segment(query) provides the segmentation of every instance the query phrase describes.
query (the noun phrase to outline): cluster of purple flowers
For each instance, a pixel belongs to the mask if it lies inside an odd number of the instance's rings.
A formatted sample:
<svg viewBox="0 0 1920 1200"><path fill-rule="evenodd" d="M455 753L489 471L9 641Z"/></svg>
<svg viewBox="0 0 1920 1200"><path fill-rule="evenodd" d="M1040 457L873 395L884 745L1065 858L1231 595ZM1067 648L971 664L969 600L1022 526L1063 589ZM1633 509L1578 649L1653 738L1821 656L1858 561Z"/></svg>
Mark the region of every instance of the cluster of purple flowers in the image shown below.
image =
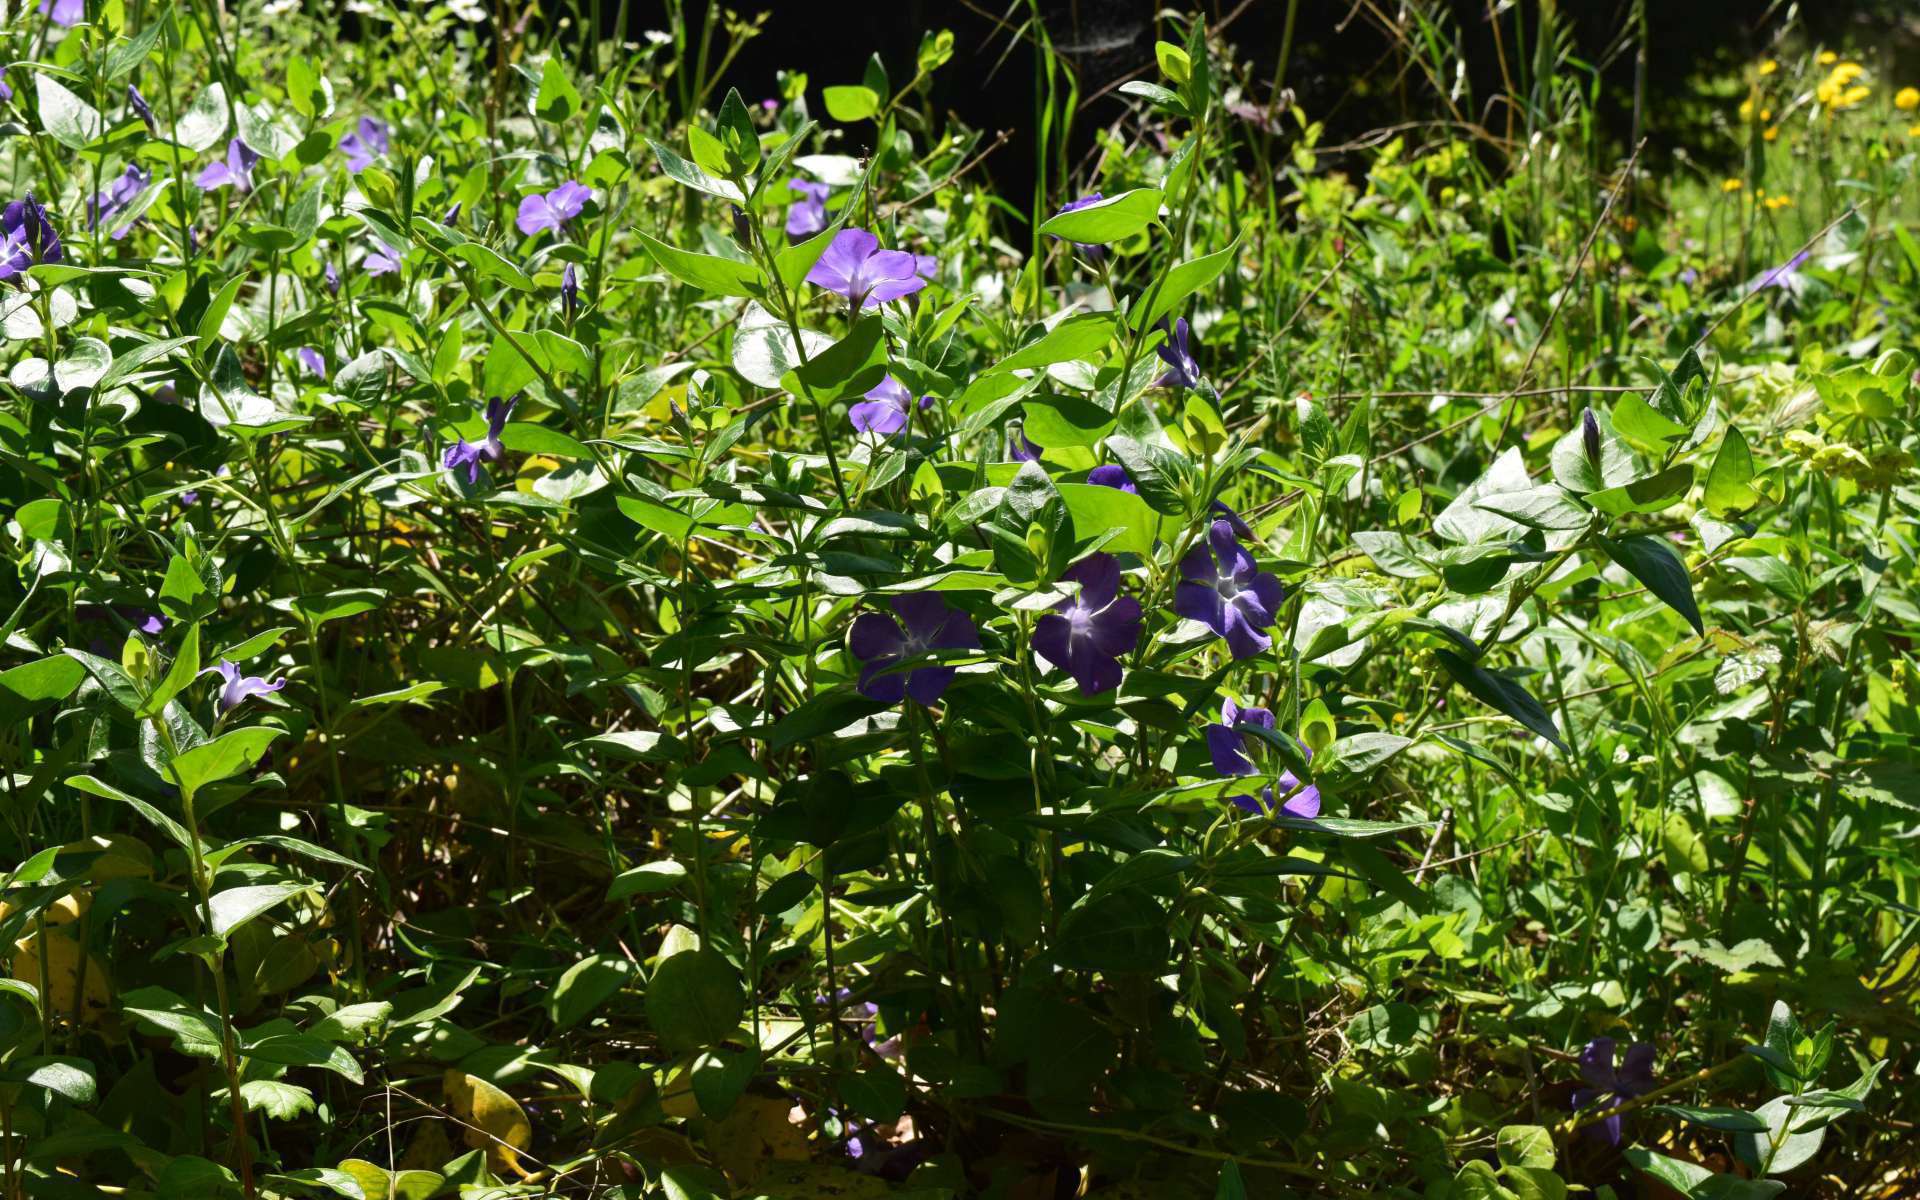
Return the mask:
<svg viewBox="0 0 1920 1200"><path fill-rule="evenodd" d="M848 640L853 654L864 663L857 688L866 697L883 704L895 704L907 695L925 707L936 703L954 679L955 667L932 665L905 671L892 669L898 664L938 650L979 650L980 644L971 616L951 607L936 593L892 596L893 618L878 612L863 613L853 624Z"/></svg>
<svg viewBox="0 0 1920 1200"><path fill-rule="evenodd" d="M1249 537L1251 532L1235 518L1220 517L1211 524L1205 544L1196 545L1181 562L1183 580L1175 589L1174 608L1180 615L1203 623L1226 640L1234 659L1245 659L1268 649L1273 639L1262 631L1273 624L1284 595L1280 584L1272 574L1261 572L1236 537L1237 531Z"/></svg>

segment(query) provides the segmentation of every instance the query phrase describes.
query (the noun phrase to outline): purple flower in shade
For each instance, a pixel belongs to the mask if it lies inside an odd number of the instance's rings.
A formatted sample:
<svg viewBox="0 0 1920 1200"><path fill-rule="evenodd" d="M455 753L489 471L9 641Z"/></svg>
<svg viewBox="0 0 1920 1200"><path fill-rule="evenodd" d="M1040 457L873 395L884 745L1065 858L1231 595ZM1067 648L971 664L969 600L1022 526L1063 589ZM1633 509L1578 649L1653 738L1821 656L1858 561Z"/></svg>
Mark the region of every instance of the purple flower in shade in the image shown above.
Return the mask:
<svg viewBox="0 0 1920 1200"><path fill-rule="evenodd" d="M383 241L376 240L376 248L367 252L362 261L362 268L370 276L378 276L399 271L402 265L401 253Z"/></svg>
<svg viewBox="0 0 1920 1200"><path fill-rule="evenodd" d="M887 375L872 389L866 393L862 402L852 405L849 411L850 422L857 431L887 437L902 430L908 422L912 400L911 395L905 385L891 375ZM928 395L920 398L919 407L924 410L930 406L933 398Z"/></svg>
<svg viewBox="0 0 1920 1200"><path fill-rule="evenodd" d="M920 275L921 264L918 257L908 252L881 250L876 234L860 229L843 229L834 238L806 278L817 286L847 298L855 310L902 298L923 289L928 281Z"/></svg>
<svg viewBox="0 0 1920 1200"><path fill-rule="evenodd" d="M96 194L88 205L88 229L94 230L130 204L150 182L150 172L136 165L130 165L106 189ZM113 231L112 236L116 241L125 236L130 226Z"/></svg>
<svg viewBox="0 0 1920 1200"><path fill-rule="evenodd" d="M1120 572L1118 560L1112 554L1094 553L1067 570L1062 579L1081 585L1077 596L1056 606L1054 611L1039 618L1032 639L1032 647L1050 666L1069 672L1083 695L1094 696L1118 686L1122 676L1119 658L1137 645L1142 622L1141 606L1133 597L1120 595Z"/></svg>
<svg viewBox="0 0 1920 1200"><path fill-rule="evenodd" d="M1572 1108L1577 1111L1598 1101L1607 1108L1655 1089L1652 1073L1654 1047L1647 1043L1632 1043L1616 1070L1615 1064L1616 1042L1613 1037L1600 1037L1588 1042L1579 1055L1580 1073L1588 1086L1576 1089L1572 1097ZM1622 1135L1622 1117L1614 1116L1584 1128L1589 1140L1618 1146Z"/></svg>
<svg viewBox="0 0 1920 1200"><path fill-rule="evenodd" d="M372 165L376 159L386 154L390 147L390 127L384 122L370 116L364 116L359 120L356 131L347 134L340 139L339 148L347 155L350 172L357 173Z"/></svg>
<svg viewBox="0 0 1920 1200"><path fill-rule="evenodd" d="M86 19L85 0L43 0L38 11L47 15L53 23L62 27L70 27Z"/></svg>
<svg viewBox="0 0 1920 1200"><path fill-rule="evenodd" d="M1122 466L1117 464L1106 464L1096 467L1088 473L1086 482L1093 485L1108 487L1132 494L1138 494L1138 489Z"/></svg>
<svg viewBox="0 0 1920 1200"><path fill-rule="evenodd" d="M523 198L517 211L516 225L523 234L531 236L544 230L558 233L571 219L580 214L586 202L593 198L593 191L574 180L567 180L551 191L544 194L534 193Z"/></svg>
<svg viewBox="0 0 1920 1200"><path fill-rule="evenodd" d="M1082 209L1100 202L1104 199L1101 193L1096 191L1078 199L1067 202L1057 211L1056 215L1061 215ZM1097 255L1103 252L1103 247L1096 244L1074 243L1076 248L1089 255Z"/></svg>
<svg viewBox="0 0 1920 1200"><path fill-rule="evenodd" d="M181 507L189 508L197 504L201 494L196 490L181 492L177 499ZM216 478L226 478L231 476L231 466L223 464L215 473ZM171 384L162 390L171 391ZM159 399L158 393L155 399Z"/></svg>
<svg viewBox="0 0 1920 1200"><path fill-rule="evenodd" d="M45 209L32 194L7 204L0 212L0 280L16 277L37 263L53 263L61 261L63 254L60 240Z"/></svg>
<svg viewBox="0 0 1920 1200"><path fill-rule="evenodd" d="M1156 381L1156 386L1176 388L1197 388L1201 380L1200 369L1191 351L1189 325L1185 318L1179 318L1166 338L1156 348L1156 353L1169 367ZM1163 330L1167 329L1164 318L1158 325Z"/></svg>
<svg viewBox="0 0 1920 1200"><path fill-rule="evenodd" d="M216 711L222 717L249 697L266 695L280 691L286 684L285 677L271 682L262 677L244 676L235 664L223 659L217 667L205 669L202 674L218 673L224 682L216 701Z"/></svg>
<svg viewBox="0 0 1920 1200"><path fill-rule="evenodd" d="M1762 274L1749 289L1753 292L1776 287L1793 291L1798 279L1799 269L1810 259L1810 251L1803 250L1785 263Z"/></svg>
<svg viewBox="0 0 1920 1200"><path fill-rule="evenodd" d="M1679 275L1680 282L1687 286L1691 286L1698 280L1698 273L1696 269L1692 267L1688 267L1681 271Z"/></svg>
<svg viewBox="0 0 1920 1200"><path fill-rule="evenodd" d="M487 433L480 443L469 443L459 437L445 452L442 460L444 468L451 471L465 466L469 485L478 483L482 472L482 461L499 461L505 452L500 436L519 400L517 396L503 402L500 397L490 398L486 407Z"/></svg>
<svg viewBox="0 0 1920 1200"><path fill-rule="evenodd" d="M574 264L569 263L564 267L560 288L560 292L564 316L571 321L577 312L579 301L579 289L577 273Z"/></svg>
<svg viewBox="0 0 1920 1200"><path fill-rule="evenodd" d="M13 93L9 85L5 82L4 78L0 78L0 104L12 99Z"/></svg>
<svg viewBox="0 0 1920 1200"><path fill-rule="evenodd" d="M1261 653L1271 645L1271 637L1259 631L1273 625L1284 592L1274 575L1259 572L1251 556L1237 543L1231 524L1223 519L1212 522L1206 543L1194 547L1181 562L1183 580L1175 589L1174 608L1182 616L1202 622L1225 639L1235 660Z"/></svg>
<svg viewBox="0 0 1920 1200"><path fill-rule="evenodd" d="M1275 718L1269 710L1256 707L1240 708L1230 697L1223 701L1220 722L1208 724L1204 733L1216 773L1229 777L1259 774L1246 752L1247 741L1242 729L1251 727L1271 732L1275 730ZM1285 798L1280 810L1286 815L1307 818L1318 817L1321 805L1320 791L1312 785L1302 786L1302 781L1289 769L1278 778ZM1277 800L1274 787L1264 787L1260 799L1247 795L1235 795L1227 798L1237 807L1250 814L1261 815L1271 812Z"/></svg>
<svg viewBox="0 0 1920 1200"><path fill-rule="evenodd" d="M936 593L894 595L889 602L898 620L879 612L865 612L855 620L848 639L852 654L864 664L856 690L877 703L892 705L906 696L927 707L937 702L956 674L953 667L937 665L919 667L908 671L888 670L905 660L916 658L932 650L978 649L980 645L971 616L951 607Z"/></svg>
<svg viewBox="0 0 1920 1200"><path fill-rule="evenodd" d="M296 353L296 358L308 371L322 380L328 379L325 360L314 347L300 347Z"/></svg>
<svg viewBox="0 0 1920 1200"><path fill-rule="evenodd" d="M158 134L158 122L152 109L135 85L129 84L127 91L127 97L129 105L146 126L150 134Z"/></svg>
<svg viewBox="0 0 1920 1200"><path fill-rule="evenodd" d="M330 295L337 298L342 283L335 265L331 262L327 262L324 267L323 274L323 282Z"/></svg>
<svg viewBox="0 0 1920 1200"><path fill-rule="evenodd" d="M788 181L789 189L803 197L789 206L785 228L790 239L800 241L819 233L827 227L828 221L825 204L831 189L825 184L795 178Z"/></svg>
<svg viewBox="0 0 1920 1200"><path fill-rule="evenodd" d="M141 632L150 636L160 634L165 628L165 621L159 614L137 610L132 610L130 616L136 618L133 623L135 628Z"/></svg>
<svg viewBox="0 0 1920 1200"><path fill-rule="evenodd" d="M203 190L212 190L231 185L239 192L248 192L253 188L252 172L261 156L238 137L230 140L225 160L208 166L196 177L195 184Z"/></svg>
<svg viewBox="0 0 1920 1200"><path fill-rule="evenodd" d="M1007 432L1008 455L1013 460L1023 462L1038 462L1044 453L1042 448L1025 437L1023 428L1016 426L1010 426Z"/></svg>

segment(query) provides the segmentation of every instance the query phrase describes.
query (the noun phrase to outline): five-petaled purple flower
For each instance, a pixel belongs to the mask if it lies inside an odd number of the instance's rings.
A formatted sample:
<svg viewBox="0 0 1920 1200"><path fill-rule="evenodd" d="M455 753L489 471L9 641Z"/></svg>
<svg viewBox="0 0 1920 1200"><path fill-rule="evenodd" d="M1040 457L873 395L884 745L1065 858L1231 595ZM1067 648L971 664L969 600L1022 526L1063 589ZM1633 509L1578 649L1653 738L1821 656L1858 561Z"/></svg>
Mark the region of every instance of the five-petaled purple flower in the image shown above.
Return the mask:
<svg viewBox="0 0 1920 1200"><path fill-rule="evenodd" d="M1799 269L1810 259L1810 251L1804 249L1785 263L1762 274L1755 282L1750 290L1755 291L1778 287L1791 291L1798 278Z"/></svg>
<svg viewBox="0 0 1920 1200"><path fill-rule="evenodd" d="M847 298L855 310L902 298L926 287L920 257L904 251L880 249L877 235L862 229L843 229L834 238L806 278L817 286Z"/></svg>
<svg viewBox="0 0 1920 1200"><path fill-rule="evenodd" d="M363 116L359 121L355 132L351 132L340 138L339 147L347 156L350 172L357 173L372 165L376 159L386 154L390 147L390 128L385 122L370 116Z"/></svg>
<svg viewBox="0 0 1920 1200"><path fill-rule="evenodd" d="M223 716L249 697L266 695L280 691L286 684L286 678L270 681L262 677L243 675L239 667L230 661L222 659L217 667L205 669L202 674L214 673L220 675L224 682L216 701L216 712Z"/></svg>
<svg viewBox="0 0 1920 1200"><path fill-rule="evenodd" d="M252 171L262 156L237 136L230 140L225 160L208 166L196 177L195 184L203 190L213 190L230 185L242 193L251 191L253 186Z"/></svg>
<svg viewBox="0 0 1920 1200"><path fill-rule="evenodd" d="M469 485L478 483L482 472L482 461L499 461L505 452L500 436L520 398L516 396L503 402L500 397L490 398L486 407L487 433L480 443L469 443L459 437L445 452L442 460L444 469L453 471L465 466Z"/></svg>
<svg viewBox="0 0 1920 1200"><path fill-rule="evenodd" d="M560 289L563 311L566 318L570 321L577 313L579 301L579 289L578 278L574 264L568 262L563 271Z"/></svg>
<svg viewBox="0 0 1920 1200"><path fill-rule="evenodd" d="M1259 631L1273 625L1284 592L1275 576L1259 571L1252 557L1237 542L1232 525L1224 518L1213 521L1205 544L1196 545L1181 562L1183 581L1176 588L1173 607L1180 615L1202 622L1225 639L1235 660L1261 653L1271 645L1271 637Z"/></svg>
<svg viewBox="0 0 1920 1200"><path fill-rule="evenodd" d="M1088 473L1086 483L1106 487L1137 495L1139 491L1122 465L1116 464L1105 464L1094 468Z"/></svg>
<svg viewBox="0 0 1920 1200"><path fill-rule="evenodd" d="M386 242L377 240L376 248L368 251L362 261L362 268L370 276L375 277L401 270L402 254Z"/></svg>
<svg viewBox="0 0 1920 1200"><path fill-rule="evenodd" d="M1082 209L1103 201L1103 195L1096 191L1075 200L1069 201L1060 208L1055 215L1061 215ZM1103 253L1103 247L1097 244L1081 243L1073 243L1076 248L1092 257Z"/></svg>
<svg viewBox="0 0 1920 1200"><path fill-rule="evenodd" d="M146 126L150 134L158 134L158 124L153 110L135 85L129 84L127 91L127 97L129 105Z"/></svg>
<svg viewBox="0 0 1920 1200"><path fill-rule="evenodd" d="M1069 672L1083 695L1094 696L1118 686L1122 676L1119 658L1137 645L1143 614L1137 599L1120 595L1121 576L1118 560L1112 554L1094 553L1064 572L1063 580L1080 584L1079 594L1038 619L1031 646L1050 666Z"/></svg>
<svg viewBox="0 0 1920 1200"><path fill-rule="evenodd" d="M1648 1043L1633 1043L1615 1069L1616 1039L1603 1036L1588 1042L1579 1055L1580 1073L1588 1086L1576 1089L1572 1097L1572 1107L1578 1111L1599 1101L1605 1109L1655 1089L1652 1073L1654 1047ZM1622 1137L1622 1118L1616 1115L1585 1128L1588 1139L1617 1146Z"/></svg>
<svg viewBox="0 0 1920 1200"><path fill-rule="evenodd" d="M1201 385L1200 369L1190 347L1190 329L1186 318L1178 318L1167 338L1156 347L1156 355L1169 367L1155 382L1156 386L1176 388L1195 388ZM1158 324L1161 329L1166 330L1166 323L1164 319Z"/></svg>
<svg viewBox="0 0 1920 1200"><path fill-rule="evenodd" d="M925 707L936 703L952 681L956 668L940 665L922 666L909 671L889 670L898 664L934 650L974 650L981 646L971 616L950 606L936 593L896 595L889 602L898 620L878 612L863 613L852 625L849 641L852 654L864 664L856 690L873 701L891 705L908 696Z"/></svg>
<svg viewBox="0 0 1920 1200"><path fill-rule="evenodd" d="M315 347L300 347L296 352L296 358L309 372L323 380L327 380L327 373L325 360Z"/></svg>
<svg viewBox="0 0 1920 1200"><path fill-rule="evenodd" d="M96 194L88 204L89 220L87 228L97 230L102 222L107 221L131 203L151 180L150 172L136 165L129 165L121 175L108 185L106 189ZM124 237L131 226L124 226L113 231L111 236L116 240Z"/></svg>
<svg viewBox="0 0 1920 1200"><path fill-rule="evenodd" d="M789 238L795 241L803 240L824 230L828 224L825 202L831 190L826 184L795 178L787 183L790 189L802 197L788 208L785 228Z"/></svg>
<svg viewBox="0 0 1920 1200"><path fill-rule="evenodd" d="M86 18L85 0L43 0L38 11L47 15L54 24L69 28Z"/></svg>
<svg viewBox="0 0 1920 1200"><path fill-rule="evenodd" d="M908 422L912 397L906 386L890 374L866 394L862 401L851 406L849 416L853 427L860 432L868 432L887 437L902 430ZM928 395L920 398L919 407L924 410L930 406L933 398Z"/></svg>
<svg viewBox="0 0 1920 1200"><path fill-rule="evenodd" d="M1205 735L1214 768L1221 776L1246 776L1260 773L1246 753L1247 738L1241 729L1251 727L1271 732L1275 730L1275 718L1270 710L1256 707L1241 708L1230 698L1224 698L1220 722L1207 725ZM1271 812L1277 801L1284 815L1307 818L1318 817L1321 805L1320 792L1316 786L1306 785L1289 769L1278 777L1282 799L1271 786L1263 788L1260 798L1242 794L1227 797L1235 806L1250 814L1261 815Z"/></svg>
<svg viewBox="0 0 1920 1200"><path fill-rule="evenodd" d="M13 278L37 263L55 263L61 261L63 252L58 234L53 228L48 213L32 194L9 203L0 212L0 280Z"/></svg>
<svg viewBox="0 0 1920 1200"><path fill-rule="evenodd" d="M581 213L586 202L593 198L593 191L574 180L567 180L551 191L544 194L536 193L526 196L519 205L515 224L524 235L532 235L544 230L558 233L568 221Z"/></svg>

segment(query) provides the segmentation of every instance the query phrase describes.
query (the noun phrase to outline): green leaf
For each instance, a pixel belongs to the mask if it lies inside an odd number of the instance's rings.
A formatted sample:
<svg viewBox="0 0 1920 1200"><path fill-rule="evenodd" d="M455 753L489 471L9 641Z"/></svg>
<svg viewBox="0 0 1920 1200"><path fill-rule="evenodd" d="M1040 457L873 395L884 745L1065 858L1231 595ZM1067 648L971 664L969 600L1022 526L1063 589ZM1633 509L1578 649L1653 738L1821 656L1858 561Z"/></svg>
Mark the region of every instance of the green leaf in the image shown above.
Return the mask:
<svg viewBox="0 0 1920 1200"><path fill-rule="evenodd" d="M15 730L36 714L71 696L87 674L87 668L80 660L65 654L56 654L0 672L0 729Z"/></svg>
<svg viewBox="0 0 1920 1200"><path fill-rule="evenodd" d="M679 182L696 190L739 205L746 204L746 197L739 186L710 174L657 141L648 138L648 143L664 173Z"/></svg>
<svg viewBox="0 0 1920 1200"><path fill-rule="evenodd" d="M1568 749L1547 711L1525 688L1509 677L1489 670L1443 647L1433 652L1454 680L1483 703L1507 715L1563 751Z"/></svg>
<svg viewBox="0 0 1920 1200"><path fill-rule="evenodd" d="M1083 537L1112 530L1119 533L1102 547L1109 552L1130 552L1146 557L1151 555L1157 531L1162 521L1140 496L1109 487L1079 483L1062 483L1057 485L1057 491L1064 501L1076 532Z"/></svg>
<svg viewBox="0 0 1920 1200"><path fill-rule="evenodd" d="M1554 1167L1556 1159L1551 1131L1541 1126L1531 1125L1510 1125L1499 1128L1496 1137L1496 1152L1501 1165L1550 1169Z"/></svg>
<svg viewBox="0 0 1920 1200"><path fill-rule="evenodd" d="M262 1112L272 1119L289 1120L314 1110L315 1102L312 1094L308 1089L276 1080L251 1080L241 1083L240 1093L248 1111Z"/></svg>
<svg viewBox="0 0 1920 1200"><path fill-rule="evenodd" d="M1060 322L1036 341L990 367L987 375L1039 368L1067 361L1088 360L1105 348L1111 339L1114 317L1107 313L1082 313Z"/></svg>
<svg viewBox="0 0 1920 1200"><path fill-rule="evenodd" d="M9 1064L6 1073L8 1079L41 1088L54 1093L75 1105L89 1106L96 1102L98 1094L93 1064L84 1059L53 1057L30 1057Z"/></svg>
<svg viewBox="0 0 1920 1200"><path fill-rule="evenodd" d="M543 68L539 87L533 106L534 114L555 125L564 125L581 111L582 103L580 95L572 83L558 55L548 58Z"/></svg>
<svg viewBox="0 0 1920 1200"><path fill-rule="evenodd" d="M295 895L315 890L314 885L303 883L276 883L272 884L249 885L227 889L212 896L210 902L212 932L222 938Z"/></svg>
<svg viewBox="0 0 1920 1200"><path fill-rule="evenodd" d="M1220 251L1178 264L1170 269L1154 288L1149 288L1144 295L1151 300L1135 310L1130 323L1135 330L1142 330L1150 327L1183 303L1189 296L1212 283L1236 260L1238 237L1235 241Z"/></svg>
<svg viewBox="0 0 1920 1200"><path fill-rule="evenodd" d="M591 955L576 962L564 972L549 993L546 1002L547 1013L558 1031L570 1028L600 1008L623 987L632 974L631 965L622 957Z"/></svg>
<svg viewBox="0 0 1920 1200"><path fill-rule="evenodd" d="M688 750L683 743L671 735L655 731L616 731L579 740L568 744L568 750L586 749L628 761L679 761L685 758Z"/></svg>
<svg viewBox="0 0 1920 1200"><path fill-rule="evenodd" d="M1658 598L1679 613L1698 634L1703 634L1704 628L1685 565L1671 545L1656 536L1636 535L1617 541L1601 536L1594 538L1605 554L1642 583Z"/></svg>
<svg viewBox="0 0 1920 1200"><path fill-rule="evenodd" d="M219 83L212 83L197 93L186 112L181 115L173 130L173 141L196 153L207 151L220 142L227 132L231 116L223 86Z"/></svg>
<svg viewBox="0 0 1920 1200"><path fill-rule="evenodd" d="M669 1049L687 1051L713 1045L735 1033L745 1004L736 968L717 952L702 949L683 951L662 961L647 984L646 1011L650 1025Z"/></svg>
<svg viewBox="0 0 1920 1200"><path fill-rule="evenodd" d="M609 902L625 899L632 896L671 890L679 886L687 878L688 872L682 864L672 860L660 860L639 865L616 876L609 887L606 898Z"/></svg>
<svg viewBox="0 0 1920 1200"><path fill-rule="evenodd" d="M643 233L636 233L639 242L662 268L677 279L711 294L732 296L757 297L766 293L766 279L761 269L752 263L676 249Z"/></svg>
<svg viewBox="0 0 1920 1200"><path fill-rule="evenodd" d="M45 72L34 73L37 105L41 121L49 135L71 150L79 150L94 142L104 130L105 124L100 112Z"/></svg>
<svg viewBox="0 0 1920 1200"><path fill-rule="evenodd" d="M208 784L223 780L251 767L261 758L269 745L286 731L269 726L254 726L230 731L208 742L177 755L170 764L169 773L177 784L190 793L196 793Z"/></svg>
<svg viewBox="0 0 1920 1200"><path fill-rule="evenodd" d="M879 94L867 87L855 85L825 87L822 94L827 111L832 118L843 123L852 123L870 119L879 113L882 100Z"/></svg>
<svg viewBox="0 0 1920 1200"><path fill-rule="evenodd" d="M189 629L167 673L137 709L135 714L138 719L146 720L158 715L172 699L186 689L201 672L200 626L196 621Z"/></svg>
<svg viewBox="0 0 1920 1200"><path fill-rule="evenodd" d="M810 395L815 400L825 402L861 395L880 382L887 368L883 318L876 314L861 318L846 336L802 365L794 367L782 377L781 387L796 395Z"/></svg>
<svg viewBox="0 0 1920 1200"><path fill-rule="evenodd" d="M198 340L211 346L218 341L222 327L242 285L246 282L243 274L228 281L214 297L202 314L196 329Z"/></svg>
<svg viewBox="0 0 1920 1200"><path fill-rule="evenodd" d="M1075 243L1107 244L1125 239L1141 232L1157 220L1163 195L1159 188L1141 188L1108 197L1087 206L1055 215L1041 224L1039 232Z"/></svg>
<svg viewBox="0 0 1920 1200"><path fill-rule="evenodd" d="M494 281L519 291L531 293L537 290L536 285L523 271L496 252L477 241L466 241L453 246L448 252L451 256L472 266L482 278Z"/></svg>
<svg viewBox="0 0 1920 1200"><path fill-rule="evenodd" d="M1671 1116L1690 1124L1729 1133L1764 1132L1768 1127L1764 1121L1745 1110L1722 1107L1697 1107L1662 1104L1649 1107L1649 1112Z"/></svg>
<svg viewBox="0 0 1920 1200"><path fill-rule="evenodd" d="M1046 449L1096 446L1115 427L1116 417L1097 404L1078 396L1050 395L1024 401L1023 433L1029 440Z"/></svg>
<svg viewBox="0 0 1920 1200"><path fill-rule="evenodd" d="M1709 511L1717 516L1727 516L1743 512L1756 506L1762 501L1762 495L1750 485L1756 473L1749 445L1737 427L1729 425L1708 472L1704 492L1704 500Z"/></svg>

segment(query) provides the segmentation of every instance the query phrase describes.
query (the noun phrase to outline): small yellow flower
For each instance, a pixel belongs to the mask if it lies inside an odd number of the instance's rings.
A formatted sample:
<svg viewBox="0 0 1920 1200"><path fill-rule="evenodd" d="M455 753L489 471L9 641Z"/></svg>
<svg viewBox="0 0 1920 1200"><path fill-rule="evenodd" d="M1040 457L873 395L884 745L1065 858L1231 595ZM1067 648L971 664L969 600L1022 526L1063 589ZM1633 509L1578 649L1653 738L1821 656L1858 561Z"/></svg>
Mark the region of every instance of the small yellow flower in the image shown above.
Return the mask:
<svg viewBox="0 0 1920 1200"><path fill-rule="evenodd" d="M1830 51L1822 51L1817 58L1817 62L1823 66L1831 65L1837 61L1838 57L1837 53Z"/></svg>
<svg viewBox="0 0 1920 1200"><path fill-rule="evenodd" d="M1752 99L1748 98L1739 105L1738 114L1742 121L1748 121L1752 119L1754 111L1754 103Z"/></svg>
<svg viewBox="0 0 1920 1200"><path fill-rule="evenodd" d="M1822 106L1831 107L1838 95L1840 88L1829 79L1821 82L1816 88L1816 99Z"/></svg>
<svg viewBox="0 0 1920 1200"><path fill-rule="evenodd" d="M1763 77L1772 75L1777 72L1779 65L1777 61L1772 59L1764 60L1759 66L1758 74Z"/></svg>
<svg viewBox="0 0 1920 1200"><path fill-rule="evenodd" d="M1722 184L1722 189L1724 193L1730 193L1737 192L1743 189L1744 185L1742 180L1735 178L1726 178Z"/></svg>
<svg viewBox="0 0 1920 1200"><path fill-rule="evenodd" d="M1907 133L1910 138L1920 138L1920 124L1916 124L1908 128Z"/></svg>
<svg viewBox="0 0 1920 1200"><path fill-rule="evenodd" d="M1911 111L1920 107L1920 88L1908 86L1899 90L1895 95L1894 102L1896 108L1903 111Z"/></svg>
<svg viewBox="0 0 1920 1200"><path fill-rule="evenodd" d="M1770 210L1778 210L1788 206L1792 203L1790 197L1782 195L1775 195L1766 198L1765 205Z"/></svg>
<svg viewBox="0 0 1920 1200"><path fill-rule="evenodd" d="M1762 132L1763 140L1770 142L1777 140L1779 133L1779 128L1776 126L1770 126Z"/></svg>
<svg viewBox="0 0 1920 1200"><path fill-rule="evenodd" d="M1871 89L1863 84L1846 89L1835 101L1833 107L1837 109L1847 109L1857 106L1870 95Z"/></svg>
<svg viewBox="0 0 1920 1200"><path fill-rule="evenodd" d="M1864 72L1864 68L1856 62L1849 61L1839 64L1833 68L1830 77L1834 83L1844 86L1859 78Z"/></svg>
<svg viewBox="0 0 1920 1200"><path fill-rule="evenodd" d="M1760 121L1763 123L1770 122L1772 117L1771 109L1763 108L1760 114Z"/></svg>

